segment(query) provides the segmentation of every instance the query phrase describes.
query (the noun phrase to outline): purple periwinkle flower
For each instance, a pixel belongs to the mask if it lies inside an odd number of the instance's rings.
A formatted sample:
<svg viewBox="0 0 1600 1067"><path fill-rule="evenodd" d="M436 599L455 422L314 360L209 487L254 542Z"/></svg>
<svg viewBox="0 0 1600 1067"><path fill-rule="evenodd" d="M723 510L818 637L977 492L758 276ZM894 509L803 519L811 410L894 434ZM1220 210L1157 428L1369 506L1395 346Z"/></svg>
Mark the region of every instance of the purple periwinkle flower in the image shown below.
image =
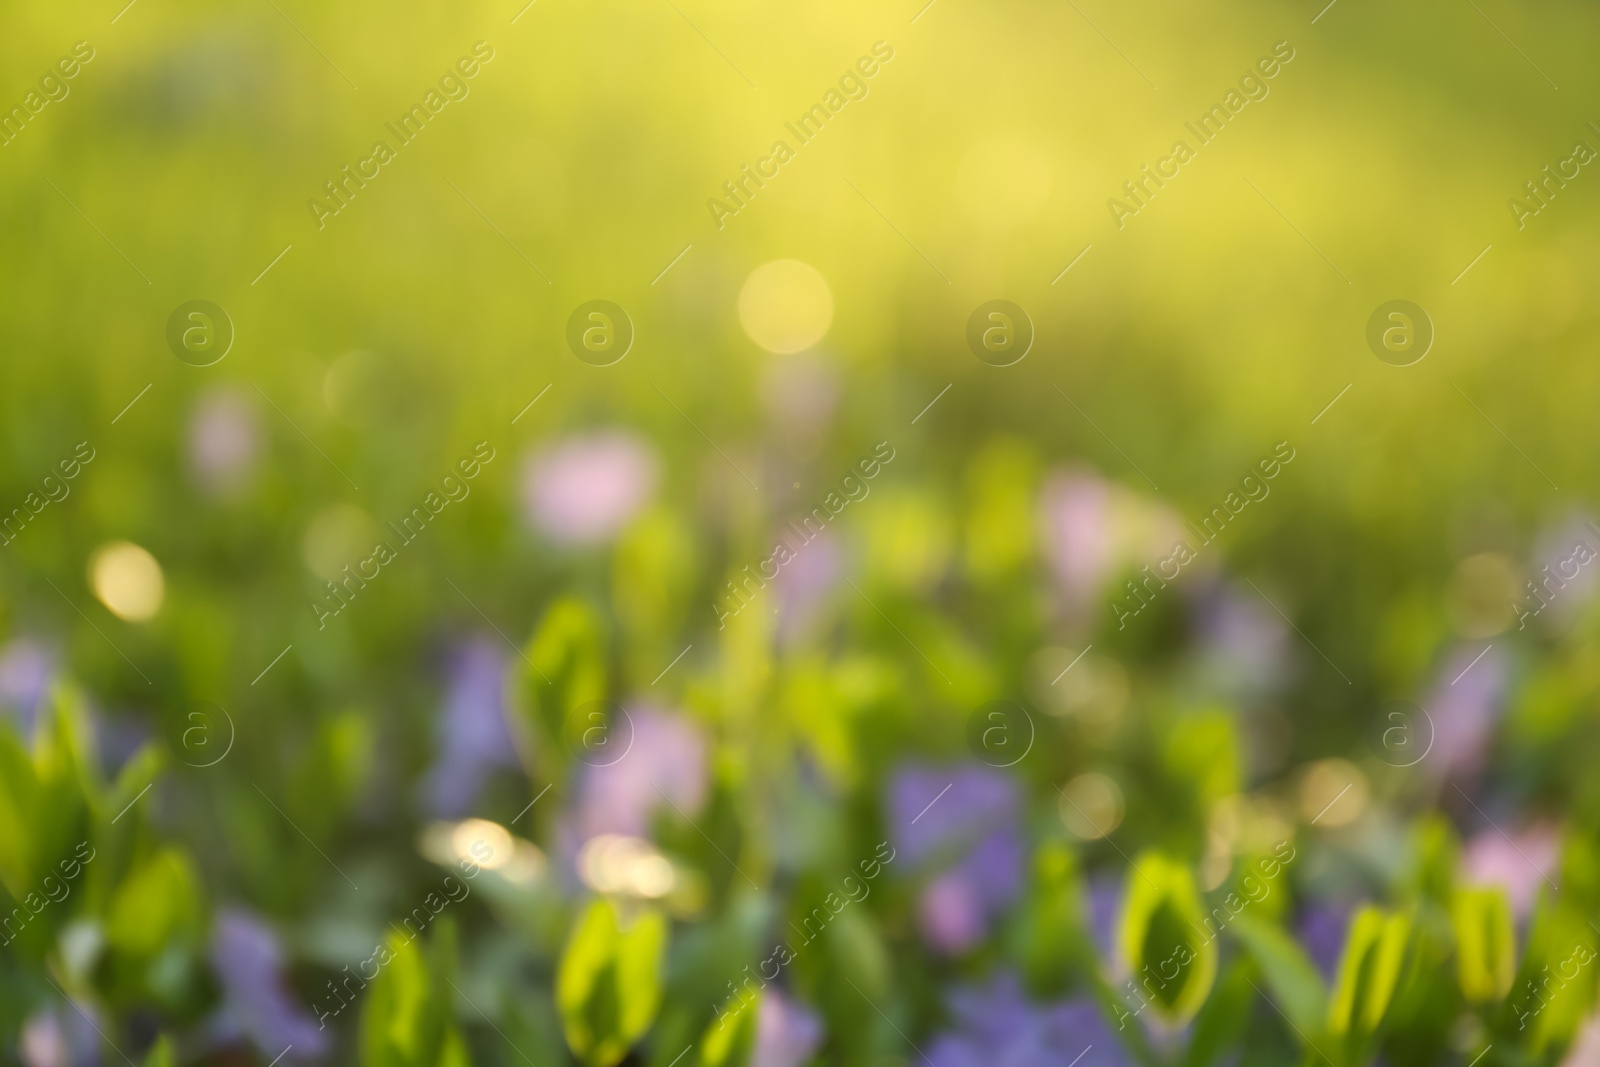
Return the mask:
<svg viewBox="0 0 1600 1067"><path fill-rule="evenodd" d="M810 1060L822 1042L823 1028L821 1018L798 1002L785 996L773 986L763 991L759 1007L755 1044L750 1067L799 1067Z"/></svg>
<svg viewBox="0 0 1600 1067"><path fill-rule="evenodd" d="M1297 922L1297 939L1325 979L1332 981L1342 955L1352 909L1347 903L1334 900L1312 902L1304 911Z"/></svg>
<svg viewBox="0 0 1600 1067"><path fill-rule="evenodd" d="M54 679L56 671L54 659L43 645L27 639L17 639L0 648L0 714L9 712L13 715L20 735L26 738L31 732L38 708Z"/></svg>
<svg viewBox="0 0 1600 1067"><path fill-rule="evenodd" d="M223 1015L225 1025L245 1035L267 1056L276 1056L292 1045L291 1059L317 1058L327 1049L327 1035L292 998L285 985L283 951L275 934L263 921L243 909L227 908L218 913L210 953L211 964L223 988Z"/></svg>
<svg viewBox="0 0 1600 1067"><path fill-rule="evenodd" d="M984 986L959 988L951 993L947 1003L955 1028L936 1037L928 1048L928 1059L940 1067L1130 1067L1134 1063L1099 1008L1089 999L1071 999L1038 1006L1027 999L1014 973L1000 972Z"/></svg>
<svg viewBox="0 0 1600 1067"><path fill-rule="evenodd" d="M481 636L459 647L451 658L445 706L439 720L439 755L429 776L428 786L433 813L440 818L459 818L469 812L488 773L498 768L517 766L519 762L505 718L505 688L506 658L501 644Z"/></svg>
<svg viewBox="0 0 1600 1067"><path fill-rule="evenodd" d="M644 837L657 808L667 808L692 818L704 804L708 793L706 743L699 729L686 718L640 705L632 705L609 729L608 743L625 746L618 755L607 750L593 754L579 781L573 824L578 844L604 832Z"/></svg>
<svg viewBox="0 0 1600 1067"><path fill-rule="evenodd" d="M1017 784L1003 772L979 765L963 765L947 770L930 767L908 767L897 772L890 781L888 806L891 840L909 868L937 872L923 891L917 912L924 939L940 951L953 956L967 950L986 937L990 920L1013 902L1021 889L1024 850L1016 826L1020 802Z"/></svg>
<svg viewBox="0 0 1600 1067"><path fill-rule="evenodd" d="M1441 775L1471 774L1479 768L1486 754L1491 734L1502 711L1507 674L1507 661L1500 649L1492 645L1485 650L1470 642L1457 647L1445 660L1424 708L1429 714L1434 734L1434 745L1430 761Z"/></svg>

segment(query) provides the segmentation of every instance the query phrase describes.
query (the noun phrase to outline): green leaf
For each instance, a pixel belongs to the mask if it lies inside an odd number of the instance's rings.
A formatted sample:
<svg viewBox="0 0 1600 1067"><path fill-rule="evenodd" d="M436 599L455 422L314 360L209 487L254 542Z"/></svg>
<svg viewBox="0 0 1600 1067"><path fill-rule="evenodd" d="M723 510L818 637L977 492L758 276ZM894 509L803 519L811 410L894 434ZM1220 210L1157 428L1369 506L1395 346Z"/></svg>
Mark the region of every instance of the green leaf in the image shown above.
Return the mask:
<svg viewBox="0 0 1600 1067"><path fill-rule="evenodd" d="M1246 913L1240 913L1227 928L1243 946L1260 971L1272 1001L1304 1036L1321 1031L1327 1012L1327 992L1322 979L1314 964L1294 940L1279 927Z"/></svg>
<svg viewBox="0 0 1600 1067"><path fill-rule="evenodd" d="M617 544L613 566L612 599L618 618L631 638L627 645L656 649L681 625L697 570L697 547L693 530L673 512L660 506L641 515L625 531Z"/></svg>
<svg viewBox="0 0 1600 1067"><path fill-rule="evenodd" d="M1142 854L1129 875L1125 906L1118 933L1118 947L1124 963L1146 993L1154 1010L1169 1022L1182 1023L1192 1019L1207 997L1215 980L1218 960L1214 939L1203 938L1200 932L1205 912L1191 873L1187 867L1154 851Z"/></svg>
<svg viewBox="0 0 1600 1067"><path fill-rule="evenodd" d="M199 944L205 925L201 884L192 864L186 854L178 847L167 847L153 854L132 870L113 895L106 926L107 941L112 949L142 958L157 956L170 940L183 945Z"/></svg>
<svg viewBox="0 0 1600 1067"><path fill-rule="evenodd" d="M1351 924L1328 1012L1328 1031L1337 1036L1351 1035L1360 1037L1373 1034L1383 1020L1398 981L1411 928L1409 917L1396 913L1387 913L1377 907L1366 906L1357 913Z"/></svg>
<svg viewBox="0 0 1600 1067"><path fill-rule="evenodd" d="M455 991L449 981L453 940L442 921L431 954L425 955L415 941L395 932L368 961L378 969L365 993L359 1041L361 1067L471 1067L467 1048L454 1022L453 1006Z"/></svg>
<svg viewBox="0 0 1600 1067"><path fill-rule="evenodd" d="M1171 726L1165 745L1164 760L1174 775L1190 785L1202 811L1221 798L1239 793L1240 787L1240 744L1237 733L1237 716L1221 709L1180 716Z"/></svg>
<svg viewBox="0 0 1600 1067"><path fill-rule="evenodd" d="M19 901L35 887L34 862L35 840L30 832L30 813L38 809L38 785L29 756L7 724L0 724L0 882L13 898Z"/></svg>
<svg viewBox="0 0 1600 1067"><path fill-rule="evenodd" d="M761 998L758 992L748 999L738 998L736 1008L729 1009L736 1014L722 1016L708 1027L700 1042L700 1058L702 1067L745 1067L754 1048Z"/></svg>
<svg viewBox="0 0 1600 1067"><path fill-rule="evenodd" d="M559 783L565 771L564 753L570 740L581 741L592 724L587 717L592 704L607 696L607 674L604 629L598 614L585 602L569 596L551 604L526 646L526 669L522 671L520 715L529 744L522 749L529 771ZM533 765L533 752L547 753L538 768Z"/></svg>
<svg viewBox="0 0 1600 1067"><path fill-rule="evenodd" d="M170 1040L166 1035L161 1035L157 1039L143 1060L143 1067L175 1067L175 1061Z"/></svg>
<svg viewBox="0 0 1600 1067"><path fill-rule="evenodd" d="M1196 1017L1185 1058L1185 1067L1207 1067L1218 1060L1239 1038L1249 1021L1251 1003L1257 992L1250 982L1249 963L1237 959L1224 970L1215 990Z"/></svg>
<svg viewBox="0 0 1600 1067"><path fill-rule="evenodd" d="M1516 968L1516 948L1511 907L1506 893L1497 886L1458 890L1452 903L1451 920L1455 935L1458 977L1463 994L1469 1002L1484 1003L1504 998L1511 988Z"/></svg>
<svg viewBox="0 0 1600 1067"><path fill-rule="evenodd" d="M569 1046L580 1059L594 1067L607 1067L620 1061L653 1022L662 1002L661 973L668 935L667 920L658 910L642 907L625 919L612 901L599 897L592 902L576 926L558 965L555 995Z"/></svg>
<svg viewBox="0 0 1600 1067"><path fill-rule="evenodd" d="M1030 990L1041 997L1060 994L1071 981L1073 961L1081 956L1085 941L1080 916L1083 900L1083 887L1072 852L1060 842L1046 842L1034 856L1032 883L1012 935L1012 951L1018 959Z"/></svg>

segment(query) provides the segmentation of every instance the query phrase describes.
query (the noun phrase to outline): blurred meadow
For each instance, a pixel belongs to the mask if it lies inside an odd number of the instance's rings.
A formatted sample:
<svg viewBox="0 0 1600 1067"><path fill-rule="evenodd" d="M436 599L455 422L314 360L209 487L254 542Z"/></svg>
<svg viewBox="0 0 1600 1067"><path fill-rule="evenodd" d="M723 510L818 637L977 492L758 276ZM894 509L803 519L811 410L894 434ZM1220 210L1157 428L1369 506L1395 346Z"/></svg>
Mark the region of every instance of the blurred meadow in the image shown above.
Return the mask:
<svg viewBox="0 0 1600 1067"><path fill-rule="evenodd" d="M1493 0L1113 5L1099 0L772 5L694 0L416 4L67 0L0 11L0 438L0 1064L756 1067L1599 1065L1600 753L1600 483L1593 472L1600 128L1593 5Z"/></svg>

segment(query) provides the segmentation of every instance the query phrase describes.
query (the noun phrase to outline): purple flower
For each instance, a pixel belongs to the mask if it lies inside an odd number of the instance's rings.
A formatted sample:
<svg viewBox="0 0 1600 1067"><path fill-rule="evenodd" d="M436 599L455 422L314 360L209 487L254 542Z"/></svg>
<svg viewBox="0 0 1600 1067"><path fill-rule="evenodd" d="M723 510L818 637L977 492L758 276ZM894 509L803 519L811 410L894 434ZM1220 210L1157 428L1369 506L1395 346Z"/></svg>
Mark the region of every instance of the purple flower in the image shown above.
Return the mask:
<svg viewBox="0 0 1600 1067"><path fill-rule="evenodd" d="M949 770L925 765L906 765L892 775L888 795L888 819L893 847L905 856L906 866L917 867L930 860L966 851L994 830L1015 822L1019 808L1019 792L1015 781L1003 772L976 764L963 764Z"/></svg>
<svg viewBox="0 0 1600 1067"><path fill-rule="evenodd" d="M191 420L189 438L189 457L196 479L204 490L221 496L241 489L250 477L260 450L259 433L254 405L241 393L225 386L205 392L197 403Z"/></svg>
<svg viewBox="0 0 1600 1067"><path fill-rule="evenodd" d="M1027 1000L1014 973L1000 972L985 986L955 989L947 1001L955 1028L936 1037L928 1049L928 1059L942 1067L1073 1067L1132 1067L1133 1063L1099 1009L1088 999L1066 1000L1038 1006Z"/></svg>
<svg viewBox="0 0 1600 1067"><path fill-rule="evenodd" d="M1297 925L1297 939L1326 979L1332 981L1342 955L1352 908L1344 902L1331 900L1313 903L1304 911Z"/></svg>
<svg viewBox="0 0 1600 1067"><path fill-rule="evenodd" d="M1204 592L1196 612L1204 671L1228 691L1241 693L1269 691L1283 679L1289 646L1287 627L1259 596L1247 595L1236 587L1219 582Z"/></svg>
<svg viewBox="0 0 1600 1067"><path fill-rule="evenodd" d="M750 1067L799 1067L813 1056L822 1041L823 1029L820 1017L799 1003L784 996L774 987L763 991L758 1011L757 1032Z"/></svg>
<svg viewBox="0 0 1600 1067"><path fill-rule="evenodd" d="M656 483L657 465L654 454L633 435L615 431L568 439L551 450L527 459L523 475L523 498L529 520L550 539L563 545L587 545L604 541L616 534L651 497Z"/></svg>
<svg viewBox="0 0 1600 1067"><path fill-rule="evenodd" d="M985 935L987 925L983 905L976 888L959 870L953 870L937 877L924 888L918 906L918 924L925 940L946 955L959 955L980 942Z"/></svg>
<svg viewBox="0 0 1600 1067"><path fill-rule="evenodd" d="M458 648L452 658L446 703L439 721L439 756L429 776L428 788L434 815L443 818L457 818L469 812L488 773L497 768L518 766L518 758L505 720L505 657L500 644L481 636Z"/></svg>
<svg viewBox="0 0 1600 1067"><path fill-rule="evenodd" d="M1116 925L1121 911L1121 902L1124 880L1114 874L1102 871L1091 876L1089 883L1089 900L1091 927L1095 945L1102 960L1111 960L1114 954Z"/></svg>
<svg viewBox="0 0 1600 1067"><path fill-rule="evenodd" d="M1523 611L1538 611L1541 621L1560 629L1569 625L1583 605L1593 598L1600 579L1594 556L1600 549L1600 540L1589 520L1575 516L1543 532L1536 543L1529 568L1532 583L1538 590L1538 596L1524 588L1519 593ZM1544 602L1549 602L1545 610L1539 606Z"/></svg>
<svg viewBox="0 0 1600 1067"><path fill-rule="evenodd" d="M1505 657L1494 645L1484 650L1469 644L1458 648L1447 658L1424 707L1429 713L1434 733L1433 753L1437 758L1438 773L1445 776L1474 773L1482 763L1492 731L1502 711L1507 669Z"/></svg>
<svg viewBox="0 0 1600 1067"><path fill-rule="evenodd" d="M210 955L212 966L223 988L223 1025L245 1035L263 1052L274 1057L292 1044L294 1059L317 1058L327 1049L325 1034L292 998L285 987L283 954L276 935L262 921L243 909L227 908L217 916Z"/></svg>
<svg viewBox="0 0 1600 1067"><path fill-rule="evenodd" d="M19 733L24 737L29 736L41 701L47 693L56 673L54 659L43 645L27 639L19 639L8 643L0 651L0 708L13 712Z"/></svg>
<svg viewBox="0 0 1600 1067"><path fill-rule="evenodd" d="M780 635L786 641L792 640L814 614L816 609L837 583L842 571L841 555L834 535L824 530L796 548L794 558L780 569L774 583L778 594Z"/></svg>
<svg viewBox="0 0 1600 1067"><path fill-rule="evenodd" d="M1021 891L1024 849L1015 826L1020 802L1016 782L997 770L977 765L963 765L947 771L929 767L904 767L891 778L888 807L892 843L911 869L921 867L940 872L923 890L918 912L920 927L929 944L952 956L968 950L986 935L990 919L1005 909Z"/></svg>
<svg viewBox="0 0 1600 1067"><path fill-rule="evenodd" d="M622 722L611 724L611 739L627 746L621 756L606 755L586 768L579 783L572 825L578 844L604 832L643 837L657 808L675 808L685 816L696 815L705 802L708 790L705 742L698 728L684 718L641 706L627 708Z"/></svg>

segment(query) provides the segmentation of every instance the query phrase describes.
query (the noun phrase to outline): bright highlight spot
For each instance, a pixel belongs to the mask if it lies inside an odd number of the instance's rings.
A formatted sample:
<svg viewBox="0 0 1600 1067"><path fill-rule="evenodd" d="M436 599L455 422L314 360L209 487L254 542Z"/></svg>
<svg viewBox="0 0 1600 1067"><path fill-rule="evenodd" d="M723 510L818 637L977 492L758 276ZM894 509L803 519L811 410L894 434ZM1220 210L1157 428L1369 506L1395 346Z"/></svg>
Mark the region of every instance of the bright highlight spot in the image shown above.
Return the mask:
<svg viewBox="0 0 1600 1067"><path fill-rule="evenodd" d="M588 840L579 853L577 866L580 877L590 888L603 893L619 893L650 899L665 897L677 883L677 876L670 862L649 842L640 838L614 834L603 834Z"/></svg>
<svg viewBox="0 0 1600 1067"><path fill-rule="evenodd" d="M1299 801L1301 815L1319 827L1333 828L1347 825L1355 821L1365 809L1369 798L1369 789L1366 777L1360 769L1348 761L1334 758L1321 760L1309 765L1300 782Z"/></svg>
<svg viewBox="0 0 1600 1067"><path fill-rule="evenodd" d="M828 283L816 269L803 262L788 259L769 262L753 271L742 288L738 303L739 318L746 334L765 351L782 354L796 353L811 347L825 335L833 319L833 301Z"/></svg>
<svg viewBox="0 0 1600 1067"><path fill-rule="evenodd" d="M160 608L164 597L164 579L160 565L148 551L132 542L120 541L106 544L95 552L89 562L89 582L97 598L113 613L127 621L144 621L154 616Z"/></svg>
<svg viewBox="0 0 1600 1067"><path fill-rule="evenodd" d="M1088 772L1073 779L1064 787L1058 807L1062 821L1070 832L1082 840L1095 840L1105 837L1114 831L1123 819L1124 804L1121 790L1112 779L1102 773Z"/></svg>
<svg viewBox="0 0 1600 1067"><path fill-rule="evenodd" d="M497 823L482 819L470 818L457 823L451 830L451 847L457 859L472 862L485 869L496 870L511 862L514 851L514 842L508 830Z"/></svg>

